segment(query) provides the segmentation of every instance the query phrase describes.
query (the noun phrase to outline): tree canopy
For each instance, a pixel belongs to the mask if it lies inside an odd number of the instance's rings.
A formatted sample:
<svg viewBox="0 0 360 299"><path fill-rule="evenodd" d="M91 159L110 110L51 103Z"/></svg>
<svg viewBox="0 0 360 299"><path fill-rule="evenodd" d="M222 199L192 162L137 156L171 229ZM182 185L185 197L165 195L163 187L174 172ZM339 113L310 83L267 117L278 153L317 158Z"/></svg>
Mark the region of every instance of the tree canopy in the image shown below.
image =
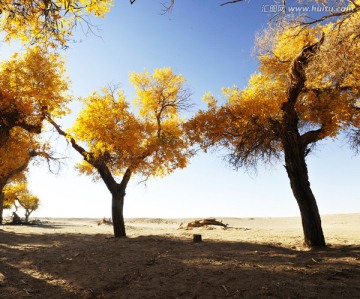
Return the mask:
<svg viewBox="0 0 360 299"><path fill-rule="evenodd" d="M216 98L210 94L205 94L204 99L208 104L208 109L200 112L192 121L192 129L193 136L203 148L215 145L225 146L233 151L230 157L234 165L240 167L256 166L258 162L270 163L281 156L282 148L280 128L284 113L283 107L289 96L288 91L292 82L290 70L297 55L306 47L315 43L324 33L325 39L320 50L306 68L306 80L305 84L297 96L295 103L295 108L298 119L298 128L302 135L303 142L310 146L319 140L329 137L337 137L342 133L359 126L359 109L358 102L360 95L360 85L358 79L360 75L360 63L359 40L356 36L359 24L358 18L354 16L344 24L345 29L340 32L332 30L334 23L309 29L291 28L281 31L271 29L263 34L259 46L259 71L251 76L247 87L243 89L236 87L224 88L223 92L226 99L226 104L218 106Z"/></svg>
<svg viewBox="0 0 360 299"><path fill-rule="evenodd" d="M70 133L75 140L86 143L89 152L96 158L101 157L115 176L125 172L128 167L133 174L139 174L146 177L153 176L162 176L171 172L175 169L185 167L190 153L187 149L189 145L181 128L182 119L179 113L181 109L187 107L188 92L183 89L184 78L180 75L176 75L168 68L154 70L154 74L144 73L132 73L130 80L134 85L137 91L137 96L134 100L134 106L138 108L138 114L133 113L121 90L116 91L104 88L102 93L95 92L83 100L84 108L80 113ZM88 174L94 169L85 159L83 164L79 166L79 170Z"/></svg>

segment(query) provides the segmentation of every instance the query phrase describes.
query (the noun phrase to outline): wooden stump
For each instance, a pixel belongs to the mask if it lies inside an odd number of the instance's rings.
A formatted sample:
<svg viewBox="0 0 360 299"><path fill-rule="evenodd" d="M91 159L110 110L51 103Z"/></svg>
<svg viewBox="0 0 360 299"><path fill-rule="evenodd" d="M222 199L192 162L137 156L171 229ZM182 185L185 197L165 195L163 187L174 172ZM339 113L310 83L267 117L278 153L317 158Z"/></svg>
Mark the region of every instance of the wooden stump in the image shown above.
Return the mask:
<svg viewBox="0 0 360 299"><path fill-rule="evenodd" d="M193 242L202 242L202 235L200 234L193 234Z"/></svg>

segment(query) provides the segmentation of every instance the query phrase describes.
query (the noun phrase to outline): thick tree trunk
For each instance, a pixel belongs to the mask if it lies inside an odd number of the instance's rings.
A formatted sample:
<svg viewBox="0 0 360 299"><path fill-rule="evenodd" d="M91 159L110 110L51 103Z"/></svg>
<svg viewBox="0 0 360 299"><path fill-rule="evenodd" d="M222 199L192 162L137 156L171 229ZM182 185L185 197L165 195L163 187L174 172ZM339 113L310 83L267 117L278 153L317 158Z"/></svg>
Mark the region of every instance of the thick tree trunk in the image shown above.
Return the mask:
<svg viewBox="0 0 360 299"><path fill-rule="evenodd" d="M1 189L0 194L0 224L2 224L3 220L3 213L4 199L4 195Z"/></svg>
<svg viewBox="0 0 360 299"><path fill-rule="evenodd" d="M323 232L321 224L321 219L315 198L311 189L308 175L308 171L305 159L305 149L301 143L300 136L297 131L295 132L287 132L287 133L283 141L285 156L285 165L293 193L297 201L300 210L304 235L304 244L308 247L326 246Z"/></svg>
<svg viewBox="0 0 360 299"><path fill-rule="evenodd" d="M126 233L124 220L123 211L125 193L125 189L119 188L116 192L112 194L112 216L114 235L116 238L119 237L126 237Z"/></svg>
<svg viewBox="0 0 360 299"><path fill-rule="evenodd" d="M309 62L319 50L324 40L324 33L321 38L317 43L305 47L293 60L290 66L289 75L289 85L287 93L288 96L282 107L283 115L281 134L281 139L285 156L285 165L288 175L293 193L300 209L304 235L304 242L306 247L325 246L325 241L322 229L320 216L315 198L310 187L307 165L305 160L307 147L310 143L315 142L320 139L321 130L316 130L300 137L298 126L299 119L296 110L296 103L305 85L306 79L306 68Z"/></svg>

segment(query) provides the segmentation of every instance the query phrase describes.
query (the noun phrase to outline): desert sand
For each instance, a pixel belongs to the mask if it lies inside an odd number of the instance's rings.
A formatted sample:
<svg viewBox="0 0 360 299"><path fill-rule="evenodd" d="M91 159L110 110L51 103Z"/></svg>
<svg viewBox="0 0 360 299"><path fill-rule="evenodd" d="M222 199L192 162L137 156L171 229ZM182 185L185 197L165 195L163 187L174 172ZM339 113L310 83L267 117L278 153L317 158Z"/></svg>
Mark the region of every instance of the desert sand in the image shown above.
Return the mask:
<svg viewBox="0 0 360 299"><path fill-rule="evenodd" d="M126 219L128 237L124 239L112 238L112 226L104 223L98 225L100 219L59 219L41 218L37 225L0 225L0 298L207 298L360 298L360 214L322 216L322 222L328 248L309 251L302 247L302 231L300 218L216 218L229 225L227 229L217 226L200 227L189 230L179 229L180 223L184 224L195 219ZM193 243L193 234L202 234L203 243Z"/></svg>

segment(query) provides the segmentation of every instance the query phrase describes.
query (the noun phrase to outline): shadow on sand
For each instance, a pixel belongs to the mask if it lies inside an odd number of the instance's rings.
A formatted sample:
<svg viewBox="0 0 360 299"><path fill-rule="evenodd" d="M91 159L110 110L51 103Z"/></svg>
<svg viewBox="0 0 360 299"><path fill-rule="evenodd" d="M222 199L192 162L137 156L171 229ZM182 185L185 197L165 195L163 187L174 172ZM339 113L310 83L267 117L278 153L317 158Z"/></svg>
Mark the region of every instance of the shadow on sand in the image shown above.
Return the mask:
<svg viewBox="0 0 360 299"><path fill-rule="evenodd" d="M300 251L264 244L237 242L208 242L194 243L189 240L159 236L145 236L123 239L114 239L108 235L54 234L33 235L4 232L0 230L0 298L227 298L358 298L360 293L360 247L340 247L318 251Z"/></svg>

